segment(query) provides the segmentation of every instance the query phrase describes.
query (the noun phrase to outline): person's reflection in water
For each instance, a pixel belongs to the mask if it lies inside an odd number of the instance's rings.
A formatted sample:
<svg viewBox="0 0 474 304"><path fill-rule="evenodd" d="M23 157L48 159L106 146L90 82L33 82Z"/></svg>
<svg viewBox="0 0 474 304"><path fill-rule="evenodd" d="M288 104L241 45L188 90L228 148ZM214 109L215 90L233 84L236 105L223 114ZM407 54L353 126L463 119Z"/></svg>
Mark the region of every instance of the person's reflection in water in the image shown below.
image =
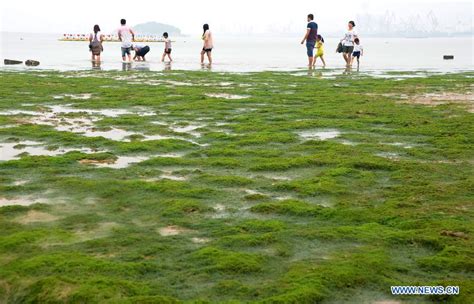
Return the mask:
<svg viewBox="0 0 474 304"><path fill-rule="evenodd" d="M142 63L137 63L133 69L133 70L140 71L150 71L150 65L148 63L140 62Z"/></svg>
<svg viewBox="0 0 474 304"><path fill-rule="evenodd" d="M202 63L201 65L201 69L204 70L210 70L208 71L212 70L212 64L208 63L210 64L206 64Z"/></svg>
<svg viewBox="0 0 474 304"><path fill-rule="evenodd" d="M101 66L101 62L99 61L92 61L92 69L95 70L102 70Z"/></svg>
<svg viewBox="0 0 474 304"><path fill-rule="evenodd" d="M343 75L348 75L352 74L352 67L350 66L346 66L344 70Z"/></svg>
<svg viewBox="0 0 474 304"><path fill-rule="evenodd" d="M122 71L130 71L132 67L132 64L131 63L123 62L122 65Z"/></svg>
<svg viewBox="0 0 474 304"><path fill-rule="evenodd" d="M314 72L315 70L314 66L310 65L308 67L308 76L314 76Z"/></svg>
<svg viewBox="0 0 474 304"><path fill-rule="evenodd" d="M172 66L171 62L168 62L164 63L164 70L166 71L170 71L172 70Z"/></svg>

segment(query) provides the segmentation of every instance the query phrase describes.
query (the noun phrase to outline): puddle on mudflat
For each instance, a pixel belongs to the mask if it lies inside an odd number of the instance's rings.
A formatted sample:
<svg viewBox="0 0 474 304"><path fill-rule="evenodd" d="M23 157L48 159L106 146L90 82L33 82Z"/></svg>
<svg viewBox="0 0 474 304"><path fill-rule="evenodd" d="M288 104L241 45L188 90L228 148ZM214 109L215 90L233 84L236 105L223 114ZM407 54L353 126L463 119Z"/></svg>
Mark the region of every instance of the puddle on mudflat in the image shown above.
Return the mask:
<svg viewBox="0 0 474 304"><path fill-rule="evenodd" d="M10 198L0 197L0 207L11 206L28 206L32 205L36 203L45 203L45 200L41 199L38 199L31 196L22 196L20 197Z"/></svg>
<svg viewBox="0 0 474 304"><path fill-rule="evenodd" d="M130 110L126 109L83 109L71 107L71 103L66 105L54 105L46 106L55 114L60 114L81 113L85 113L90 115L94 115L110 117L118 117L124 115L152 116L156 113L144 108L138 108Z"/></svg>
<svg viewBox="0 0 474 304"><path fill-rule="evenodd" d="M167 126L168 124L164 122L158 121L154 121L150 123L152 124L162 126Z"/></svg>
<svg viewBox="0 0 474 304"><path fill-rule="evenodd" d="M269 179L275 181L290 181L293 179L290 177L281 175L271 174L267 174L261 173L257 175L252 175L248 177L253 178L262 178Z"/></svg>
<svg viewBox="0 0 474 304"><path fill-rule="evenodd" d="M167 153L154 155L153 157L172 158L180 158L186 155L186 153L182 152L175 152L173 153Z"/></svg>
<svg viewBox="0 0 474 304"><path fill-rule="evenodd" d="M161 174L159 178L160 179L165 179L175 181L186 181L187 179L187 177L181 176L173 175L173 172L169 172L165 171L165 173Z"/></svg>
<svg viewBox="0 0 474 304"><path fill-rule="evenodd" d="M154 116L156 113L145 108L136 108L131 110L125 109L90 109L76 108L72 107L72 104L67 104L63 105L37 105L45 107L43 111L19 110L9 110L0 112L0 115L23 115L40 116L41 119L52 118L57 118L56 116L59 114L64 114L81 113L91 115L103 116L108 117L118 117L124 115Z"/></svg>
<svg viewBox="0 0 474 304"><path fill-rule="evenodd" d="M380 144L394 146L399 147L403 147L405 149L412 149L414 145L405 143L397 142L393 142L395 143L382 143Z"/></svg>
<svg viewBox="0 0 474 304"><path fill-rule="evenodd" d="M230 123L228 122L217 122L216 121L215 126L217 126L217 127L230 125Z"/></svg>
<svg viewBox="0 0 474 304"><path fill-rule="evenodd" d="M329 129L325 130L321 130L303 131L298 133L298 135L302 138L306 140L320 140L322 141L339 137L341 134L341 132L337 130L333 129Z"/></svg>
<svg viewBox="0 0 474 304"><path fill-rule="evenodd" d="M90 149L86 148L76 149L63 149L49 150L39 142L29 141L21 141L23 142L9 143L0 143L0 161L8 161L18 159L20 159L22 155L39 156L58 156L73 151L77 151L85 153L95 153Z"/></svg>
<svg viewBox="0 0 474 304"><path fill-rule="evenodd" d="M358 143L348 140L339 140L338 142L344 145L349 146L354 146L358 145Z"/></svg>
<svg viewBox="0 0 474 304"><path fill-rule="evenodd" d="M53 126L57 131L77 133L87 137L103 137L111 140L122 141L131 136L136 135L143 135L138 133L115 128L104 131L96 130L94 123L100 119L99 116L114 117L130 114L144 116L152 116L156 114L143 108L138 108L133 111L122 109L105 109L97 110L72 108L70 105L53 105L45 107L51 111L33 111L13 110L4 112L0 112L0 115L24 115L33 116L32 118L25 119L18 123L23 123ZM64 117L63 114L73 114L72 113L78 114L93 115L90 117ZM144 136L144 140L156 140L167 139L166 137L150 136Z"/></svg>
<svg viewBox="0 0 474 304"><path fill-rule="evenodd" d="M17 180L12 184L15 186L22 186L29 183L31 181L27 180Z"/></svg>
<svg viewBox="0 0 474 304"><path fill-rule="evenodd" d="M216 219L221 219L230 217L230 212L225 211L228 209L222 204L219 203L213 206L215 213L211 215L211 218Z"/></svg>
<svg viewBox="0 0 474 304"><path fill-rule="evenodd" d="M218 212L222 212L226 210L226 207L224 205L220 204L216 204L213 208L214 208L214 210Z"/></svg>
<svg viewBox="0 0 474 304"><path fill-rule="evenodd" d="M251 97L248 95L241 95L222 93L207 93L209 94L205 94L205 96L213 98L219 98L232 100L236 100L245 99Z"/></svg>
<svg viewBox="0 0 474 304"><path fill-rule="evenodd" d="M191 241L196 244L205 244L211 241L210 240L209 238L204 238L195 237L191 238Z"/></svg>
<svg viewBox="0 0 474 304"><path fill-rule="evenodd" d="M112 128L112 129L105 131L99 131L92 129L87 129L82 131L84 132L77 132L84 136L89 137L101 137L112 140L117 141L130 141L129 139L127 140L125 139L136 134L135 132L127 131L122 129Z"/></svg>
<svg viewBox="0 0 474 304"><path fill-rule="evenodd" d="M191 230L178 226L169 226L161 228L158 231L161 236L175 236L183 233L187 233L191 232Z"/></svg>
<svg viewBox="0 0 474 304"><path fill-rule="evenodd" d="M377 153L374 155L381 157L393 160L397 160L400 159L401 156L397 153L389 152L379 152L381 153Z"/></svg>
<svg viewBox="0 0 474 304"><path fill-rule="evenodd" d="M258 195L267 196L263 193L255 190L248 189L245 189L244 192L248 195Z"/></svg>
<svg viewBox="0 0 474 304"><path fill-rule="evenodd" d="M151 157L137 156L118 156L117 159L113 160L114 159L100 161L94 160L81 160L80 163L82 164L93 165L97 167L104 168L121 169L126 168L132 164L138 163L149 159Z"/></svg>
<svg viewBox="0 0 474 304"><path fill-rule="evenodd" d="M272 196L272 198L278 201L289 201L293 200L302 201L323 207L328 208L330 208L334 206L330 201L329 199L325 198L320 198L316 197L308 199L309 198L302 198L302 199L289 195L285 195L287 196Z"/></svg>
<svg viewBox="0 0 474 304"><path fill-rule="evenodd" d="M39 211L34 210L30 210L27 214L21 216L16 219L16 222L23 224L27 224L41 222L50 222L54 221L58 219L59 218L51 214Z"/></svg>
<svg viewBox="0 0 474 304"><path fill-rule="evenodd" d="M195 137L201 137L201 133L194 130L196 130L200 128L205 127L205 125L189 125L187 126L171 126L170 128L173 132L180 133L185 133L191 135Z"/></svg>
<svg viewBox="0 0 474 304"><path fill-rule="evenodd" d="M53 98L55 99L59 99L70 98L76 100L84 100L91 99L92 95L93 94L87 93L83 93L85 94L68 94L54 95Z"/></svg>
<svg viewBox="0 0 474 304"><path fill-rule="evenodd" d="M151 158L159 157L166 158L178 158L183 157L186 153L175 152L177 153L168 153L155 155L145 156L119 156L115 159L93 160L95 159L83 159L78 162L86 165L93 165L97 167L105 168L120 169L126 168L133 164L142 162L147 160ZM167 176L171 179L172 175Z"/></svg>
<svg viewBox="0 0 474 304"><path fill-rule="evenodd" d="M7 111L2 111L1 110L0 115L5 116L25 115L29 115L33 116L36 115L40 115L41 113L39 112L27 110L5 110Z"/></svg>
<svg viewBox="0 0 474 304"><path fill-rule="evenodd" d="M166 80L165 83L173 86L195 86L195 84L187 82L174 81L170 80Z"/></svg>

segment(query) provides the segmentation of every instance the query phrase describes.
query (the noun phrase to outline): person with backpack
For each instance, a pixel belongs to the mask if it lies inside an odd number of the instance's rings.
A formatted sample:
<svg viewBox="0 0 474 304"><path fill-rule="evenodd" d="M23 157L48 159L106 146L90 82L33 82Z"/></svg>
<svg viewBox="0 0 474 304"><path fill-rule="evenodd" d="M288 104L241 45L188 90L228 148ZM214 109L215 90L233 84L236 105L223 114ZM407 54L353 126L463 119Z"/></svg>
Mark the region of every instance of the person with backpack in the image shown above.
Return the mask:
<svg viewBox="0 0 474 304"><path fill-rule="evenodd" d="M100 29L99 25L94 25L93 31L94 32L90 34L89 39L89 49L92 54L92 61L99 62L100 62L100 56L103 49L102 43L104 39L104 36L100 33Z"/></svg>

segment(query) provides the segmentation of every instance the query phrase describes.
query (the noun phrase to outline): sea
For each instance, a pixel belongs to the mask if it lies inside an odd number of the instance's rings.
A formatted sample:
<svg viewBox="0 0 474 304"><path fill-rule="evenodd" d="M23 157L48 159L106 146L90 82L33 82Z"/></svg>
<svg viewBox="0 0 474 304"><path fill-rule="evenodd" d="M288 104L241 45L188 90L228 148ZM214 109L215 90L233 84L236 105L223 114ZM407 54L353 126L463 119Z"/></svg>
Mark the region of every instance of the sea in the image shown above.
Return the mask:
<svg viewBox="0 0 474 304"><path fill-rule="evenodd" d="M202 48L202 42L199 36L178 37L174 38L172 56L174 61L170 64L161 62L164 44L160 42L144 43L152 49L146 57L147 61L125 66L122 62L119 42L105 42L100 68L92 64L87 42L70 42L58 41L62 34L41 34L0 32L0 55L1 61L0 70L51 70L66 71L95 69L108 70L119 70L128 69L157 71L168 70L198 70L203 69L221 72L293 71L306 68L307 60L305 46L300 44L301 37L264 37L230 36L214 33L215 46L213 52L214 63L212 67L200 65L200 52ZM433 38L365 38L360 39L364 50L359 69L367 72L394 71L417 71L450 72L474 70L473 37ZM326 37L324 46L327 69L343 69L345 65L341 55L335 52L339 39ZM28 67L24 65L12 66L3 64L3 59L25 60L30 59L40 61L39 67ZM443 60L444 55L454 55L454 60ZM320 60L316 68L321 68Z"/></svg>

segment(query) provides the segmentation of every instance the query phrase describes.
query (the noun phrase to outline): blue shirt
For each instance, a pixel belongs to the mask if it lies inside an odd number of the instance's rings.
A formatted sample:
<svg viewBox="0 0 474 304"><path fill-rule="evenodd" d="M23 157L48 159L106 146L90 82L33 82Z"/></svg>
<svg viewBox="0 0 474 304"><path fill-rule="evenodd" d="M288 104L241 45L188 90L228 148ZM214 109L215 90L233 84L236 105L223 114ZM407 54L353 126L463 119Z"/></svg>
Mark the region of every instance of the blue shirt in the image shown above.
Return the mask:
<svg viewBox="0 0 474 304"><path fill-rule="evenodd" d="M310 29L310 32L307 38L307 42L310 43L316 43L318 30L318 26L316 22L312 21L308 23L307 28Z"/></svg>

